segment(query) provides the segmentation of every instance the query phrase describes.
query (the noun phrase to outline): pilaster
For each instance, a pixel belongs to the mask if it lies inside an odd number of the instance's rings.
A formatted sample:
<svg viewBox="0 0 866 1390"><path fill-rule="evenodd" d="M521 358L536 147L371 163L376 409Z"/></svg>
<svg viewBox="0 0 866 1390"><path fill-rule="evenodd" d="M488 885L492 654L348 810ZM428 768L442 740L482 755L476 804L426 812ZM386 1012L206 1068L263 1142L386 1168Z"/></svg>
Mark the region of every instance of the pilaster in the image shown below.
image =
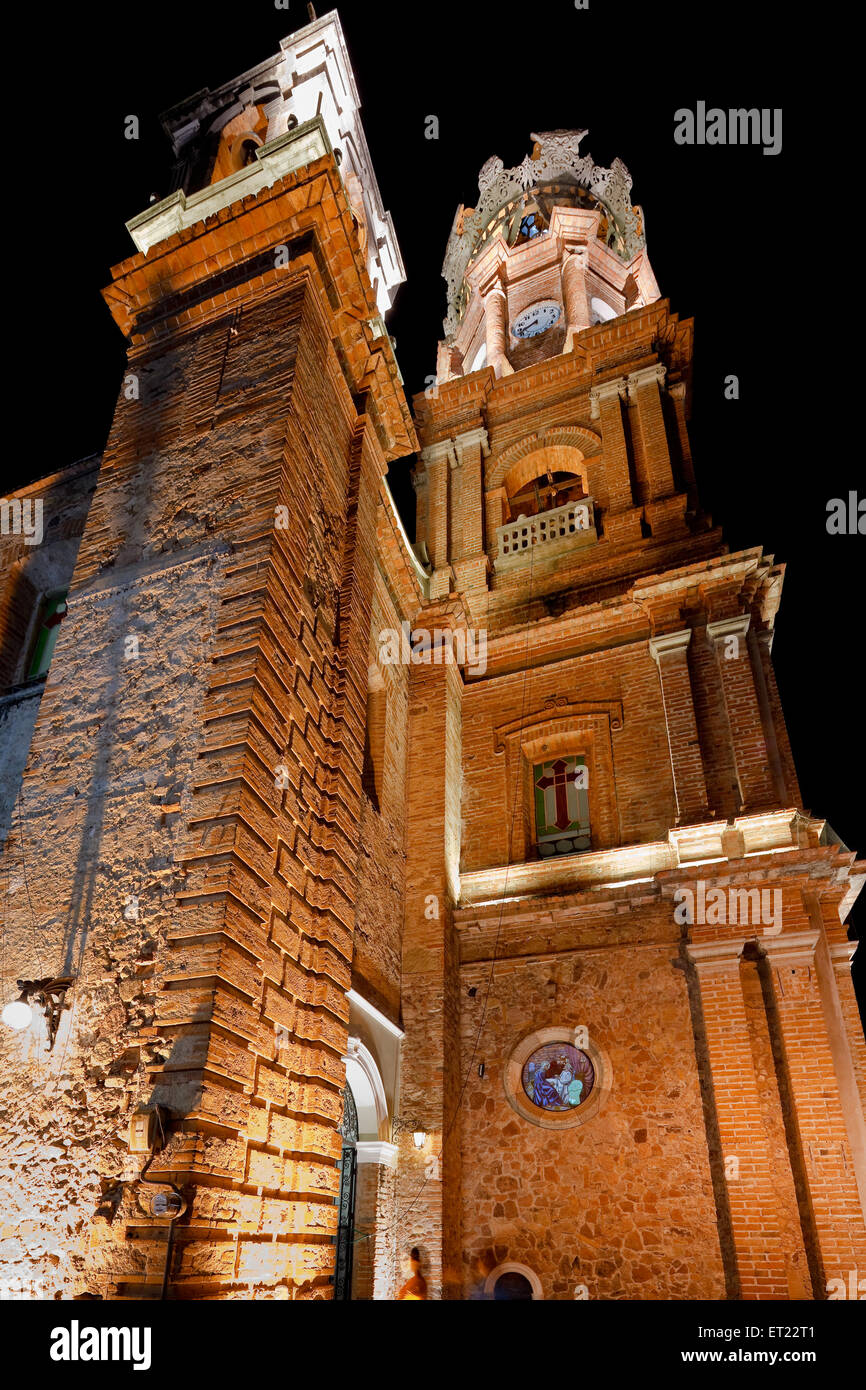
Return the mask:
<svg viewBox="0 0 866 1390"><path fill-rule="evenodd" d="M738 1296L745 1300L788 1299L808 1282L804 1245L796 1220L786 1219L768 1133L763 1122L760 1089L768 1083L756 1073L753 1045L740 971L745 939L733 937L690 944L686 949L697 973L710 1067L713 1097L721 1142L725 1184L735 1250ZM783 1177L789 1192L793 1190L792 1175L788 1170Z"/></svg>
<svg viewBox="0 0 866 1390"><path fill-rule="evenodd" d="M650 652L658 667L676 801L676 824L704 821L708 814L708 800L694 707L688 663L688 648L691 637L691 629L649 638Z"/></svg>
<svg viewBox="0 0 866 1390"><path fill-rule="evenodd" d="M751 665L749 646L746 639L750 623L747 613L707 623L707 635L714 648L718 664L740 795L740 810L758 810L777 804L771 769L771 760L763 730L757 693Z"/></svg>

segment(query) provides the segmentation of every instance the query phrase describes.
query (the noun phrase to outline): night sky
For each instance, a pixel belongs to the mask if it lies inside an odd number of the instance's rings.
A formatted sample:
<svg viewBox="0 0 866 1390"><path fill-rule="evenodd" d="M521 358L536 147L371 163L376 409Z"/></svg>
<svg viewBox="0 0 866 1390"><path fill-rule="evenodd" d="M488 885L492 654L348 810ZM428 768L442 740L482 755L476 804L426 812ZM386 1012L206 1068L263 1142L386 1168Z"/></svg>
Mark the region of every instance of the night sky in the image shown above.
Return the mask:
<svg viewBox="0 0 866 1390"><path fill-rule="evenodd" d="M825 531L827 501L861 485L863 444L851 448L839 417L862 386L831 353L833 326L848 292L817 250L843 238L846 224L835 203L842 180L827 160L838 145L838 127L801 74L821 69L832 34L793 30L791 7L758 3L744 8L595 0L582 12L569 0L534 0L521 4L349 2L338 5L363 105L363 120L386 208L393 216L408 275L388 322L408 391L418 391L433 370L445 307L441 266L455 208L476 203L478 168L494 152L512 166L531 150L531 131L587 127L582 149L604 165L619 155L633 174L633 199L644 207L649 253L662 293L681 316L697 320L692 446L701 498L734 549L759 544L788 566L773 654L807 809L829 820L844 842L866 854L860 725L857 606L864 540ZM104 447L124 362L124 343L99 294L112 265L134 253L124 222L168 191L171 150L158 122L159 113L199 89L216 86L275 53L280 38L307 22L306 4L292 0L288 12L262 0L237 5L152 1L145 6L43 7L33 11L41 81L28 74L14 122L7 123L7 179L11 178L21 272L7 265L7 303L14 302L16 406L26 394L37 430L8 457L2 484L7 490ZM784 108L783 151L774 158L753 147L680 147L673 140L674 112L702 100L710 106ZM140 116L141 140L124 139L124 117ZM739 376L740 400L724 400L724 377ZM439 116L440 140L424 139L425 116ZM866 902L854 918L866 924Z"/></svg>

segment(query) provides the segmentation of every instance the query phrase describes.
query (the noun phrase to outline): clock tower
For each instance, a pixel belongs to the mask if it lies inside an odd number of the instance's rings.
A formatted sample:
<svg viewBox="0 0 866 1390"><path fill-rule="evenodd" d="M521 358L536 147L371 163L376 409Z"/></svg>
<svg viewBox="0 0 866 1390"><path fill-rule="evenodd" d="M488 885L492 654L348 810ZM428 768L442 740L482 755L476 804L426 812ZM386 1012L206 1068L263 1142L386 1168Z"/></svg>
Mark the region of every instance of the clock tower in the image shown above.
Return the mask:
<svg viewBox="0 0 866 1390"><path fill-rule="evenodd" d="M866 1261L866 1133L861 1102L865 1055L851 981L845 919L864 872L825 822L804 809L770 655L785 569L757 545L733 554L699 500L689 439L693 330L660 295L647 255L644 218L621 160L604 170L580 150L585 131L539 133L530 156L509 170L495 157L481 168L477 207L458 209L446 253L447 313L434 384L414 400L421 455L416 469L418 554L429 561L426 600L413 625L483 633L484 666L415 665L409 670L406 888L402 964L402 1103L407 1125L427 1139L419 1152L403 1139L398 1178L401 1241L425 1249L436 1297L481 1279L494 1298L816 1299Z"/></svg>
<svg viewBox="0 0 866 1390"><path fill-rule="evenodd" d="M489 159L479 174L479 200L476 209L460 207L455 218L443 272L448 284L448 315L436 365L439 381L468 374L490 364L498 379L537 361L571 350L576 335L591 326L656 301L660 294L646 252L642 209L630 205L631 177L619 159L608 170L579 152L586 131L558 131L533 135L534 149L518 168L506 171L498 157Z"/></svg>

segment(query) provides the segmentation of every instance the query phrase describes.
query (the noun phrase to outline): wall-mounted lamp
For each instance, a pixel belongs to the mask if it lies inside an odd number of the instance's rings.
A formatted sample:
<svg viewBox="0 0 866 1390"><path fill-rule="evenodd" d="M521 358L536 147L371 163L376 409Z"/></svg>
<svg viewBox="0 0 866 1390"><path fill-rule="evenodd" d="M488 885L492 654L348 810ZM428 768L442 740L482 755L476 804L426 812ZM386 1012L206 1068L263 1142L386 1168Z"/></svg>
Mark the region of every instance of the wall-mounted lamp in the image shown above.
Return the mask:
<svg viewBox="0 0 866 1390"><path fill-rule="evenodd" d="M49 1051L53 1049L67 990L75 983L73 977L47 977L36 981L18 980L19 996L4 1007L1 1020L8 1026L17 1030L25 1029L30 1025L33 1015L32 1005L37 1005L43 1009L47 1023Z"/></svg>
<svg viewBox="0 0 866 1390"><path fill-rule="evenodd" d="M413 1141L416 1149L421 1150L424 1146L427 1140L427 1132L422 1130L413 1131Z"/></svg>

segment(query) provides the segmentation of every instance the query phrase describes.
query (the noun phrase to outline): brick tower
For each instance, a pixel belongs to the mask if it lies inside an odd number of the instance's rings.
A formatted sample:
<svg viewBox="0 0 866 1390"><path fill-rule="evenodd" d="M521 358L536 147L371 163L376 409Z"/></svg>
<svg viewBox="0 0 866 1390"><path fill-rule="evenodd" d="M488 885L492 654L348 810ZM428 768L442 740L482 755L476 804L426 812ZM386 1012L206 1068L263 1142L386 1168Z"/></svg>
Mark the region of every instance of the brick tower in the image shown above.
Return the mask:
<svg viewBox="0 0 866 1390"><path fill-rule="evenodd" d="M413 666L409 702L408 867L403 964L403 1108L442 1154L431 1167L407 1149L401 1181L411 1221L441 1256L444 1284L475 1278L541 1298L818 1298L866 1261L863 1095L866 1057L852 987L844 917L862 882L862 869L825 823L804 812L769 655L784 570L758 548L731 555L698 501L688 435L693 330L659 297L626 167L599 168L580 148L585 131L537 134L531 156L509 171L494 157L480 170L478 207L458 209L445 260L448 309L435 386L414 402L422 451L417 474L418 536L430 565L430 606L437 621L486 630L486 670ZM429 892L445 904L437 919L423 909Z"/></svg>
<svg viewBox="0 0 866 1390"><path fill-rule="evenodd" d="M863 1038L856 1017L844 920L864 867L802 804L769 654L783 571L758 548L731 554L699 502L688 439L693 331L660 297L626 166L595 166L579 131L540 132L522 165L484 164L476 208L459 208L446 254L447 316L434 379L410 410L384 320L404 273L392 223L379 195L339 21L332 13L295 32L269 61L163 117L175 156L174 191L128 224L138 252L113 270L105 301L128 342L128 365L105 451L4 499L0 612L0 819L6 862L0 1063L3 1274L42 1294L113 1299L388 1299L400 1285L399 1256L416 1244L432 1298L820 1298L866 1265ZM410 543L386 482L388 463L416 461L417 539Z"/></svg>
<svg viewBox="0 0 866 1390"><path fill-rule="evenodd" d="M361 844L370 630L391 590L412 592L416 569L383 482L388 460L412 454L416 437L383 318L404 271L371 165L340 25L333 13L292 34L275 57L218 90L201 93L163 118L176 156L174 192L128 224L139 252L114 270L104 298L128 342L128 367L84 527L67 492L72 553L53 581L69 591L48 677L33 687L17 648L10 659L38 711L18 801L10 771L9 905L3 943L4 993L15 995L14 981L70 980L52 1050L39 990L31 1029L3 1036L3 1091L8 1131L4 1169L5 1273L37 1280L39 1290L115 1298L324 1297L333 1293L344 1133L351 1118L354 1202L374 1223L379 1183L393 1182L391 1127L399 1010L399 949L402 858L386 825L381 853ZM384 925L355 950L355 916L374 865L392 884L376 900ZM25 596L44 588L27 543L9 535L9 590ZM27 489L54 518L64 513L55 479ZM27 626L12 613L5 627L13 644ZM347 1075L356 1077L352 1107L344 1097ZM373 1260L362 1262L372 1293Z"/></svg>

